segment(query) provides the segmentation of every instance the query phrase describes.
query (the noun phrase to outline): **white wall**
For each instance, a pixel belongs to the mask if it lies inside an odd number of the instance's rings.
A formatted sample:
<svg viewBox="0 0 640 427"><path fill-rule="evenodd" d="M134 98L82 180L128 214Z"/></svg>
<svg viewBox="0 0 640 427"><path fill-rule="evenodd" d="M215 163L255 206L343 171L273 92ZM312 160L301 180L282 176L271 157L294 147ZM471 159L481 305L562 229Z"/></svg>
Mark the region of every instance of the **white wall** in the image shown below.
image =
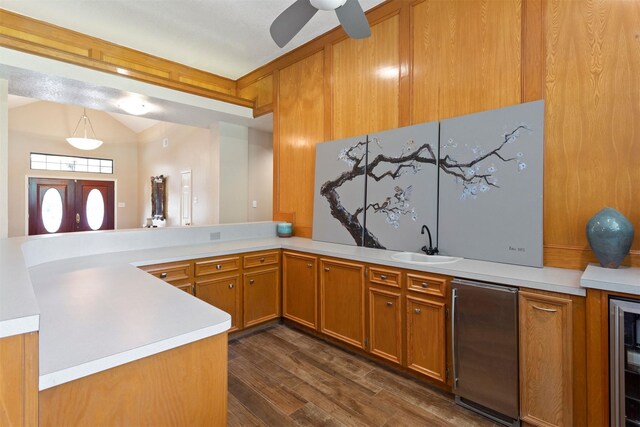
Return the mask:
<svg viewBox="0 0 640 427"><path fill-rule="evenodd" d="M9 141L8 168L9 176L8 181L9 185L8 198L9 237L25 235L26 201L26 176L57 177L72 179L87 179L116 180L116 228L131 228L140 226L137 216L138 206L137 179L137 135L103 111L86 110L97 136L105 142L97 150L87 151L79 150L69 145L64 138L71 135L82 113L82 107L40 101L11 109L8 114ZM72 172L31 170L29 156L31 152L114 159L114 174L99 174ZM126 205L122 208L117 207L119 202Z"/></svg>
<svg viewBox="0 0 640 427"><path fill-rule="evenodd" d="M4 238L8 237L8 184L8 106L8 81L0 78L0 238Z"/></svg>
<svg viewBox="0 0 640 427"><path fill-rule="evenodd" d="M218 195L217 186L218 166L214 154L218 141L216 132L212 130L162 122L140 133L138 137L138 192L140 196L138 223L142 225L146 217L151 217L151 177L161 175L167 176L167 226L180 226L181 185L181 171L192 170L192 225L214 224L218 222ZM163 139L168 139L168 147L163 147Z"/></svg>
<svg viewBox="0 0 640 427"><path fill-rule="evenodd" d="M248 190L247 221L251 222L256 221L268 221L272 219L273 215L273 135L270 133L249 128L248 133ZM253 208L253 201L257 202L257 207Z"/></svg>
<svg viewBox="0 0 640 427"><path fill-rule="evenodd" d="M247 221L248 179L248 127L219 122L220 140L220 223L234 223Z"/></svg>

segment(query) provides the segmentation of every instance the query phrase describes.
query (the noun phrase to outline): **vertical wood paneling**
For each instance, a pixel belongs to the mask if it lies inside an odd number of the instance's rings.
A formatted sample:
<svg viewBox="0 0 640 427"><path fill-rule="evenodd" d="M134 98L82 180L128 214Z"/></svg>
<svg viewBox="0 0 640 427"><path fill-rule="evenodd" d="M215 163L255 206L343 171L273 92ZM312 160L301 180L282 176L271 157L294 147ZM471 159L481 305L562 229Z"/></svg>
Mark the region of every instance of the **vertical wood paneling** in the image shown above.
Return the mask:
<svg viewBox="0 0 640 427"><path fill-rule="evenodd" d="M311 237L313 206L315 160L315 145L324 140L324 103L323 52L319 52L305 59L283 69L279 72L279 90L277 119L278 123L278 180L279 186L276 190L279 194L277 208L278 212L295 212L295 235Z"/></svg>
<svg viewBox="0 0 640 427"><path fill-rule="evenodd" d="M617 208L637 226L640 222L640 120L640 1L595 0L579 1L548 0L546 6L545 165L545 244L554 250L555 257L547 256L544 264L580 268L593 257L588 249L584 225L592 215L605 206ZM640 250L640 233L637 233L632 249Z"/></svg>
<svg viewBox="0 0 640 427"><path fill-rule="evenodd" d="M413 74L412 89L413 123L419 123L491 109L519 103L521 99L521 4L519 0L504 1L500 0L448 1L426 0L413 7Z"/></svg>
<svg viewBox="0 0 640 427"><path fill-rule="evenodd" d="M399 38L399 15L394 15L371 27L372 36L366 40L345 39L333 45L332 58L333 138L338 139L398 127L399 117L399 85L400 75Z"/></svg>
<svg viewBox="0 0 640 427"><path fill-rule="evenodd" d="M38 332L33 332L7 337L0 339L0 426L34 426L38 424Z"/></svg>

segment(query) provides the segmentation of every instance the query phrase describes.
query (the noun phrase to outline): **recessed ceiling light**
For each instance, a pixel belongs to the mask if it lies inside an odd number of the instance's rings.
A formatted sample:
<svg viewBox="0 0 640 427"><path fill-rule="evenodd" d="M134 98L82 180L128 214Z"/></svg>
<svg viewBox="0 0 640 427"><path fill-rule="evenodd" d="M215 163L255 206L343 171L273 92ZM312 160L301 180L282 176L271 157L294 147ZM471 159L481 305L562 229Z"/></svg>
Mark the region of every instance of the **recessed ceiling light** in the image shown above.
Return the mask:
<svg viewBox="0 0 640 427"><path fill-rule="evenodd" d="M118 101L118 107L130 114L135 115L144 115L150 111L149 104L142 99L134 98L125 98Z"/></svg>

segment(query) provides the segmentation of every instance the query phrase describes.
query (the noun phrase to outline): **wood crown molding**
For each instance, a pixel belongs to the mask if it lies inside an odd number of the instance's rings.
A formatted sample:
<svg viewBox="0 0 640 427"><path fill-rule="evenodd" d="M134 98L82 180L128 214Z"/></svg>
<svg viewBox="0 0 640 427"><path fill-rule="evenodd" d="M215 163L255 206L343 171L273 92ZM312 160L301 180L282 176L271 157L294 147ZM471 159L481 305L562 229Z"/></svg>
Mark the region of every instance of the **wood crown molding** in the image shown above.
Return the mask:
<svg viewBox="0 0 640 427"><path fill-rule="evenodd" d="M5 10L0 8L0 46L81 66L201 96L254 109L255 101L238 96L237 81L197 69L129 48Z"/></svg>

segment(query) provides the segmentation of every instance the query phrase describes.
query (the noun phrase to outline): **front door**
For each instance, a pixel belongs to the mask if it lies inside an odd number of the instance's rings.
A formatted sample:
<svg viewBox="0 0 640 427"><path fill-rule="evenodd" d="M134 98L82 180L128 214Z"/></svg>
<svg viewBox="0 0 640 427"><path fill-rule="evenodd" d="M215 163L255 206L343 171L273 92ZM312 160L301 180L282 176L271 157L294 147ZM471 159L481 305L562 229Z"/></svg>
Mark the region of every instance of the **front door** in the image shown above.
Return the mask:
<svg viewBox="0 0 640 427"><path fill-rule="evenodd" d="M70 232L75 231L106 230L114 229L114 182L106 181L72 180L43 178L29 178L29 188L28 192L29 204L29 235Z"/></svg>

